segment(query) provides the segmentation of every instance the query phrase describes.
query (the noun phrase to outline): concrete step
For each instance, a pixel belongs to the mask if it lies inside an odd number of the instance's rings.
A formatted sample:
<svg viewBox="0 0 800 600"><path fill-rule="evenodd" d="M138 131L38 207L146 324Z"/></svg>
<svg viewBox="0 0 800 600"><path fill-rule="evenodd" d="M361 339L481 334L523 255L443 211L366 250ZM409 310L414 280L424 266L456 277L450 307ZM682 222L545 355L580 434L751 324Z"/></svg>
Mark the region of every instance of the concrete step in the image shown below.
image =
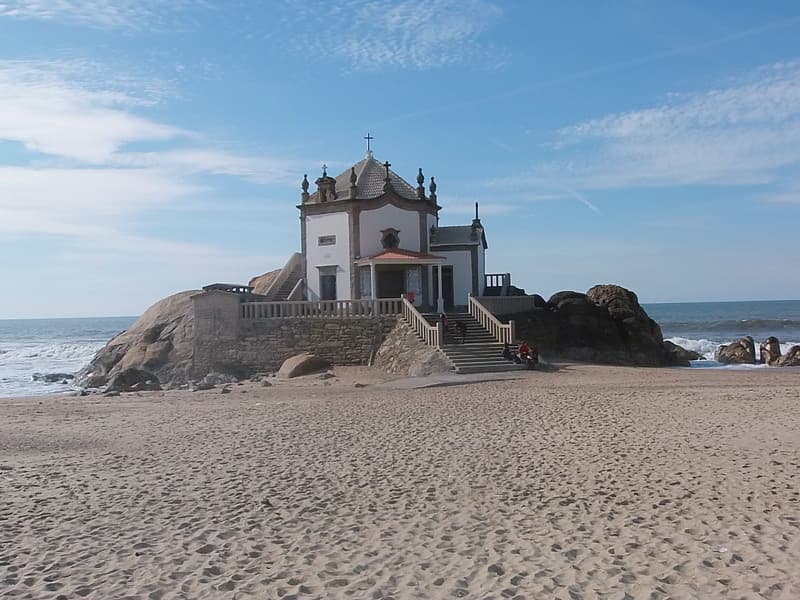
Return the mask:
<svg viewBox="0 0 800 600"><path fill-rule="evenodd" d="M500 372L508 372L525 370L527 367L524 365L520 365L513 363L506 363L503 365L490 364L480 365L473 365L461 367L456 367L455 371L459 374L479 373Z"/></svg>

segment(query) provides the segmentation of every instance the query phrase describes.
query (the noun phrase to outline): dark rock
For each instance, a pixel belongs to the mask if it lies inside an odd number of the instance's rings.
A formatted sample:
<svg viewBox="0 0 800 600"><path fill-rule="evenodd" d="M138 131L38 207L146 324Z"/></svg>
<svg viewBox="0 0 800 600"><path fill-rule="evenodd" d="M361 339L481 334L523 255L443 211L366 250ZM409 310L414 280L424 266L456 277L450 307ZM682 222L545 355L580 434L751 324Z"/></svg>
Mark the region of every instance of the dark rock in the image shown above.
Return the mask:
<svg viewBox="0 0 800 600"><path fill-rule="evenodd" d="M319 375L318 378L321 380L325 380L330 379L335 377L334 373L327 372Z"/></svg>
<svg viewBox="0 0 800 600"><path fill-rule="evenodd" d="M359 382L357 382L352 386L355 388L363 388L367 385Z"/></svg>
<svg viewBox="0 0 800 600"><path fill-rule="evenodd" d="M212 383L204 381L199 381L194 386L190 387L190 390L195 391L201 391L213 389L216 386Z"/></svg>
<svg viewBox="0 0 800 600"><path fill-rule="evenodd" d="M800 366L800 345L794 345L788 350L786 354L781 357L777 360L776 365L782 367L795 367Z"/></svg>
<svg viewBox="0 0 800 600"><path fill-rule="evenodd" d="M313 373L330 368L331 363L327 360L310 353L302 353L286 359L281 366L278 372L278 376L282 378L292 378Z"/></svg>
<svg viewBox="0 0 800 600"><path fill-rule="evenodd" d="M262 387L272 387L273 384L269 381L267 379L263 379L261 383Z"/></svg>
<svg viewBox="0 0 800 600"><path fill-rule="evenodd" d="M559 292L550 297L545 308L535 308L531 311L508 317L516 321L518 340L525 339L550 359L573 360L604 364L640 366L664 366L668 364L660 328L645 312L634 293L615 285L593 286L586 294L570 291Z"/></svg>
<svg viewBox="0 0 800 600"><path fill-rule="evenodd" d="M106 391L113 390L122 392L135 391L153 391L160 390L161 387L156 376L149 372L142 370L133 368L129 368L115 374L109 381L106 387Z"/></svg>
<svg viewBox="0 0 800 600"><path fill-rule="evenodd" d="M694 351L688 350L670 341L664 341L663 343L667 359L667 364L670 366L676 366L689 367L692 360L701 360L705 358L702 355Z"/></svg>
<svg viewBox="0 0 800 600"><path fill-rule="evenodd" d="M223 387L220 391L221 394L229 394L231 393L231 389L227 387Z"/></svg>
<svg viewBox="0 0 800 600"><path fill-rule="evenodd" d="M771 335L760 344L759 361L764 364L771 365L775 364L781 357L781 351L779 339Z"/></svg>
<svg viewBox="0 0 800 600"><path fill-rule="evenodd" d="M727 345L722 345L715 351L715 360L724 364L756 364L756 355L753 337L747 336Z"/></svg>
<svg viewBox="0 0 800 600"><path fill-rule="evenodd" d="M33 381L40 381L48 383L55 383L59 382L66 383L65 379L66 380L71 380L75 378L75 375L66 373L34 373L32 376Z"/></svg>
<svg viewBox="0 0 800 600"><path fill-rule="evenodd" d="M120 396L120 391L116 390L110 390L103 393L103 395L107 397L113 397Z"/></svg>

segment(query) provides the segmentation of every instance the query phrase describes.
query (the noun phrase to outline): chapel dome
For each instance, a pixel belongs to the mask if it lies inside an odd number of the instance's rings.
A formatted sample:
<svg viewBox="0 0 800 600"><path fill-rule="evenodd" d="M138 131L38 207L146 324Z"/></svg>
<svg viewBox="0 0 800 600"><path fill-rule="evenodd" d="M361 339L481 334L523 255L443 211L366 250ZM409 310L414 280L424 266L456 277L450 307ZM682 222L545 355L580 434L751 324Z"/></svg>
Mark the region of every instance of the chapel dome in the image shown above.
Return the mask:
<svg viewBox="0 0 800 600"><path fill-rule="evenodd" d="M367 200L383 196L386 182L386 165L376 160L371 154L345 170L335 177L335 189L336 195L335 200ZM389 168L389 179L394 192L402 198L410 200L420 200L416 189L393 171ZM319 202L319 190L309 195L309 203ZM355 173L355 195L350 194L353 188L352 177Z"/></svg>

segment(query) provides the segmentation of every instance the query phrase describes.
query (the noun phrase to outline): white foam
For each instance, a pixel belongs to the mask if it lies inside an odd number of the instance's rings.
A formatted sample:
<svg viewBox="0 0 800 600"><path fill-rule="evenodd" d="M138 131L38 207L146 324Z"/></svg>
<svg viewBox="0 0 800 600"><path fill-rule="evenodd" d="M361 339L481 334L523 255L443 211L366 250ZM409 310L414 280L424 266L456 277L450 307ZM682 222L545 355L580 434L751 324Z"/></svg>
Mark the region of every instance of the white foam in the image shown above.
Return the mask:
<svg viewBox="0 0 800 600"><path fill-rule="evenodd" d="M713 367L736 368L759 368L765 365L725 365L714 360L715 353L719 346L731 343L736 340L732 340L720 343L705 339L698 340L680 337L672 337L665 340L673 343L685 349L697 352L703 356L707 360L702 360L690 361L691 366L709 368ZM782 354L786 354L790 348L796 345L800 345L800 342L782 342L780 345ZM757 359L759 356L759 350L760 342L756 340L755 345Z"/></svg>

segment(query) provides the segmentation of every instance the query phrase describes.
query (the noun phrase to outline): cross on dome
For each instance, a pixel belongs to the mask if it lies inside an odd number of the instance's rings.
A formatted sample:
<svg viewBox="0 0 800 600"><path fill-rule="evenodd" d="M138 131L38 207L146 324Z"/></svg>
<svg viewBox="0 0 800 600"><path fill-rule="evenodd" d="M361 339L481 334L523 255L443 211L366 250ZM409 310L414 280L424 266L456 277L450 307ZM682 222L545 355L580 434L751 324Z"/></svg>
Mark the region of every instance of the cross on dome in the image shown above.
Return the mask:
<svg viewBox="0 0 800 600"><path fill-rule="evenodd" d="M364 136L364 138L367 142L367 151L366 156L368 157L372 157L371 145L370 142L375 139L369 132L368 132L366 136Z"/></svg>

